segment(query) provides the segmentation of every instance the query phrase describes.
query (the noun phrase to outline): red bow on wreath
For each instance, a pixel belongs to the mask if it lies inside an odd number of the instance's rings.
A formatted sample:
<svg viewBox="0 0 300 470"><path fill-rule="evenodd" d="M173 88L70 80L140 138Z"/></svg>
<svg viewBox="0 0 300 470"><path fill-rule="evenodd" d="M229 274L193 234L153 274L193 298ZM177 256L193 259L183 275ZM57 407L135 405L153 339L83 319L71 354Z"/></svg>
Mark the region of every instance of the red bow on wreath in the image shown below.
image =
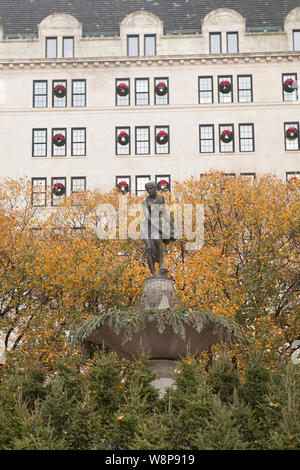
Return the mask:
<svg viewBox="0 0 300 470"><path fill-rule="evenodd" d="M56 142L57 141L62 141L64 140L64 136L61 134L56 134L54 138Z"/></svg>

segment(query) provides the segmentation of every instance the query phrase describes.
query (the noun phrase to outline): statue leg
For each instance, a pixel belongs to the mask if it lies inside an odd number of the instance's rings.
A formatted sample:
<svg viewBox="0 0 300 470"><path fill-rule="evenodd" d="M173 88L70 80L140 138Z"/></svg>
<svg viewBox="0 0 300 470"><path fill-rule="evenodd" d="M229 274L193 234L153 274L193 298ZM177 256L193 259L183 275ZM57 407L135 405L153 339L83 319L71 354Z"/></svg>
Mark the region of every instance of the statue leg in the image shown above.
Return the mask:
<svg viewBox="0 0 300 470"><path fill-rule="evenodd" d="M155 277L155 267L153 253L151 241L150 239L144 239L147 249L147 260L148 266L153 277L154 275Z"/></svg>

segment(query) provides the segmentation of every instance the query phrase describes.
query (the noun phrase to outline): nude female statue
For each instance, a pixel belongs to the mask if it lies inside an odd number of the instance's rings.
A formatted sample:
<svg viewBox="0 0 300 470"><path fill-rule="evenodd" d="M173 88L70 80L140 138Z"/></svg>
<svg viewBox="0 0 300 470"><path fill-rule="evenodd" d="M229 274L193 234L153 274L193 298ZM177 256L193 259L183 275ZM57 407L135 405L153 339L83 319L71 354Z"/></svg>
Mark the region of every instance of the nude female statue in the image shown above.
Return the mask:
<svg viewBox="0 0 300 470"><path fill-rule="evenodd" d="M149 268L153 277L155 277L155 262L158 262L159 266L158 275L166 275L166 270L163 266L163 254L162 239L165 243L169 243L170 239L174 239L174 226L172 221L166 210L164 196L157 194L156 184L154 182L150 182L145 185L146 192L147 191L148 195L143 201L142 205L144 214L144 218L141 225L141 236L147 247L147 260ZM165 230L162 223L162 218L170 225L171 231L169 232Z"/></svg>

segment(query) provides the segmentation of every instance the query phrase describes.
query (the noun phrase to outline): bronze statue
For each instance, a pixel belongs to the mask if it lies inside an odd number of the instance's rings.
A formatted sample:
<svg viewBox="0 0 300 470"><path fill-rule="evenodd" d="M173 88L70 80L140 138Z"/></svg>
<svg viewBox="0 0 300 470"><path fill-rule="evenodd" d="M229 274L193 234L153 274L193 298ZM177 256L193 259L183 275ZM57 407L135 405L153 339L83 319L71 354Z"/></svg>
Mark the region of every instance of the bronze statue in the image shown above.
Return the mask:
<svg viewBox="0 0 300 470"><path fill-rule="evenodd" d="M145 243L147 248L147 260L149 268L153 277L155 277L155 263L156 261L159 265L158 277L167 277L167 270L163 266L163 254L162 239L165 244L170 243L170 240L174 240L174 225L166 210L164 196L158 194L155 182L149 182L144 186L149 195L143 200L142 206L144 214L144 218L141 225L141 236ZM163 227L162 218L168 223L170 230L167 230Z"/></svg>

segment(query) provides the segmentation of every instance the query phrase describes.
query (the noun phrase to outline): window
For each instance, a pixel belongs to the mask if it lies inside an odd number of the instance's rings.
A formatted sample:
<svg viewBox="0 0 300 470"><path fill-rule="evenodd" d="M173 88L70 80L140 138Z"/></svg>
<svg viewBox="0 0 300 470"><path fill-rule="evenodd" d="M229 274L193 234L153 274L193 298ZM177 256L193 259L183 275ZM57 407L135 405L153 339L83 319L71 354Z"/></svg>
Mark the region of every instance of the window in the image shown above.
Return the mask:
<svg viewBox="0 0 300 470"><path fill-rule="evenodd" d="M252 181L256 179L256 173L240 173L240 176L244 178L246 178Z"/></svg>
<svg viewBox="0 0 300 470"><path fill-rule="evenodd" d="M85 156L86 154L86 129L84 128L72 128L71 133L72 140L71 143L71 155L74 156Z"/></svg>
<svg viewBox="0 0 300 470"><path fill-rule="evenodd" d="M227 32L227 53L238 53L239 51L238 37L238 33L236 32Z"/></svg>
<svg viewBox="0 0 300 470"><path fill-rule="evenodd" d="M156 35L144 35L144 55L147 56L152 56L156 55Z"/></svg>
<svg viewBox="0 0 300 470"><path fill-rule="evenodd" d="M51 206L59 206L64 200L66 196L66 191L64 195L59 196L55 195L51 190ZM53 187L56 183L60 183L64 185L65 189L66 189L66 178L64 177L52 177L51 180L51 187Z"/></svg>
<svg viewBox="0 0 300 470"><path fill-rule="evenodd" d="M220 143L219 150L221 153L227 153L234 152L234 128L233 124L223 124L219 125L219 139ZM232 139L230 142L223 142L221 139L221 135L223 131L224 131L227 130L231 132L233 138Z"/></svg>
<svg viewBox="0 0 300 470"><path fill-rule="evenodd" d="M209 33L210 55L211 54L218 54L222 52L221 43L221 33L219 32L215 33Z"/></svg>
<svg viewBox="0 0 300 470"><path fill-rule="evenodd" d="M130 56L139 56L139 36L137 35L128 35L127 38L127 55Z"/></svg>
<svg viewBox="0 0 300 470"><path fill-rule="evenodd" d="M64 128L59 128L55 129L52 129L52 156L66 156L66 129ZM64 144L59 146L57 146L54 142L54 137L58 134L59 134L63 136L65 140Z"/></svg>
<svg viewBox="0 0 300 470"><path fill-rule="evenodd" d="M72 194L75 194L86 190L86 177L71 177L71 190Z"/></svg>
<svg viewBox="0 0 300 470"><path fill-rule="evenodd" d="M284 128L285 146L285 150L288 151L299 150L299 123L297 122L286 122L288 123L284 123ZM296 130L296 137L292 138L288 138L288 130L291 128Z"/></svg>
<svg viewBox="0 0 300 470"><path fill-rule="evenodd" d="M240 152L253 152L254 150L254 124L239 124L239 148Z"/></svg>
<svg viewBox="0 0 300 470"><path fill-rule="evenodd" d="M253 101L252 80L252 75L238 75L237 79L238 91L238 102L242 103L251 102Z"/></svg>
<svg viewBox="0 0 300 470"><path fill-rule="evenodd" d="M85 107L86 105L86 80L82 80L76 79L77 80L72 80L72 106L75 107Z"/></svg>
<svg viewBox="0 0 300 470"><path fill-rule="evenodd" d="M33 133L32 156L35 157L46 157L47 155L47 129L33 129Z"/></svg>
<svg viewBox="0 0 300 470"><path fill-rule="evenodd" d="M136 127L135 130L135 153L138 155L146 154L150 154L150 128L148 127Z"/></svg>
<svg viewBox="0 0 300 470"><path fill-rule="evenodd" d="M150 182L151 177L149 176L136 176L136 195L138 196L143 195L146 190L145 188L145 184L149 182Z"/></svg>
<svg viewBox="0 0 300 470"><path fill-rule="evenodd" d="M74 57L74 37L63 37L63 46L62 57L66 58L70 58Z"/></svg>
<svg viewBox="0 0 300 470"><path fill-rule="evenodd" d="M57 56L57 37L47 37L46 40L46 58L56 58Z"/></svg>
<svg viewBox="0 0 300 470"><path fill-rule="evenodd" d="M169 148L170 139L169 126L155 126L155 153L158 154L169 154L170 152L170 146ZM159 133L165 133L166 135L166 142L164 143L158 143L157 141L157 137Z"/></svg>
<svg viewBox="0 0 300 470"><path fill-rule="evenodd" d="M214 143L214 125L201 125L199 126L200 136L200 153L213 153L215 152Z"/></svg>
<svg viewBox="0 0 300 470"><path fill-rule="evenodd" d="M199 98L199 103L202 104L208 104L213 103L213 77L211 76L204 76L202 77L198 77Z"/></svg>
<svg viewBox="0 0 300 470"><path fill-rule="evenodd" d="M293 50L296 51L300 51L300 30L293 30Z"/></svg>
<svg viewBox="0 0 300 470"><path fill-rule="evenodd" d="M171 191L171 179L170 175L156 175L155 178L155 183L158 184L161 180L165 180L168 184L168 190Z"/></svg>
<svg viewBox="0 0 300 470"><path fill-rule="evenodd" d="M116 79L116 106L129 106L130 104L130 79L125 79L119 78L121 79ZM127 87L128 91L128 92L126 95L122 96L120 96L117 92L118 87L121 85L122 84L123 84ZM123 87L124 89L126 88L124 87Z"/></svg>
<svg viewBox="0 0 300 470"><path fill-rule="evenodd" d="M47 181L47 178L32 178L32 205L36 207L41 207L46 206Z"/></svg>
<svg viewBox="0 0 300 470"><path fill-rule="evenodd" d="M295 179L300 180L300 171L296 171L294 172L286 172L286 181L288 181L292 179L294 180Z"/></svg>
<svg viewBox="0 0 300 470"><path fill-rule="evenodd" d="M53 81L52 100L52 106L55 107L66 107L67 105L67 81L65 80L55 80ZM65 94L61 96L58 97L55 93L56 86L57 87L61 85L65 90Z"/></svg>
<svg viewBox="0 0 300 470"><path fill-rule="evenodd" d="M282 74L282 85L283 101L287 101L289 102L298 100L298 94L297 77L297 73L292 73L294 74ZM290 82L290 86L287 86L287 82Z"/></svg>
<svg viewBox="0 0 300 470"><path fill-rule="evenodd" d="M231 75L229 76L218 76L218 85L219 85L223 82L229 82L230 86L230 91L225 93L224 93L219 90L218 94L219 98L219 103L231 103L233 100L232 80L232 77Z"/></svg>
<svg viewBox="0 0 300 470"><path fill-rule="evenodd" d="M169 79L167 78L155 78L154 81L154 95L155 105L165 105L169 104ZM165 85L164 89L160 87L158 92L157 94L156 87L161 83ZM163 90L162 92L159 90Z"/></svg>
<svg viewBox="0 0 300 470"><path fill-rule="evenodd" d="M135 105L140 106L149 105L149 79L147 78L141 78L143 79L137 78L139 79L135 79Z"/></svg>
<svg viewBox="0 0 300 470"><path fill-rule="evenodd" d="M130 141L130 127L117 127L116 130L116 155L130 155L131 150ZM121 132L125 132L128 136L129 139L127 143L123 145L118 142L118 136L119 136Z"/></svg>
<svg viewBox="0 0 300 470"><path fill-rule="evenodd" d="M128 189L129 187L128 192L132 191L131 190L131 177L129 176L116 176L116 188L117 186L120 182L125 181L128 185Z"/></svg>
<svg viewBox="0 0 300 470"><path fill-rule="evenodd" d="M37 80L33 82L33 107L38 108L42 108L47 107L48 103L47 95L48 83L46 80Z"/></svg>

